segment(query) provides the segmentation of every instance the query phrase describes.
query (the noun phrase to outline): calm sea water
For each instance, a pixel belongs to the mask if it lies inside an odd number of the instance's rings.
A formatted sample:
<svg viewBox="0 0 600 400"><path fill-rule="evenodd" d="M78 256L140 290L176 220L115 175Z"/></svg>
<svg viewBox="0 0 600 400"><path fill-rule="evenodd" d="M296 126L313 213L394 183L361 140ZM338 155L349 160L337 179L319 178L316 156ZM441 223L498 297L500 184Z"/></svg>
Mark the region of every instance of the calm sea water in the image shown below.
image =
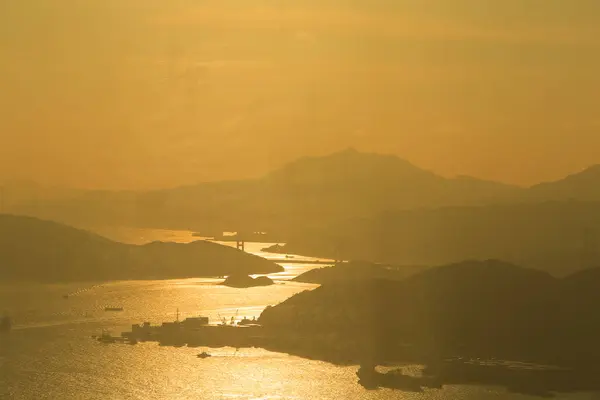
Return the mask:
<svg viewBox="0 0 600 400"><path fill-rule="evenodd" d="M0 399L265 399L426 399L527 399L531 397L510 394L501 389L455 386L419 394L388 390L368 391L357 384L356 367L338 367L325 363L258 349L208 349L214 357L200 360L195 356L205 348L163 347L151 342L134 345L103 345L90 338L107 328L116 334L129 329L131 324L145 321L158 322L175 320L178 307L182 318L204 314L215 322L220 318L258 317L265 306L276 304L301 291L314 289L315 285L301 284L288 281L293 277L317 266L309 264L285 264L285 256L267 256L281 260L286 272L272 275L278 281L274 287L235 289L219 286L218 280L198 279L97 283L91 282L49 285L0 285L0 310L7 309L15 319L15 328L10 334L0 335ZM131 243L142 243L155 240L186 242L194 240L190 232L122 229L101 231L105 236ZM599 398L589 394L556 397L573 400ZM123 306L125 311L117 313L104 312L105 306ZM266 244L249 244L248 251L261 255L260 249ZM69 299L63 299L63 294L70 294Z"/></svg>

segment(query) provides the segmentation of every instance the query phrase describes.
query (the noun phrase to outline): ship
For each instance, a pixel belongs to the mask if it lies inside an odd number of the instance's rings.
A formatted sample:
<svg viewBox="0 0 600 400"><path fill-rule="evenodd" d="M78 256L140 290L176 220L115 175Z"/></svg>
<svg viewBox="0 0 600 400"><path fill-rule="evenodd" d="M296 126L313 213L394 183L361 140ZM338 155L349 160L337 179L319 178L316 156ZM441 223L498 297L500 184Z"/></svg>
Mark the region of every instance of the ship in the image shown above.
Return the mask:
<svg viewBox="0 0 600 400"><path fill-rule="evenodd" d="M0 320L0 332L7 332L11 330L12 326L12 322L9 316L3 316Z"/></svg>
<svg viewBox="0 0 600 400"><path fill-rule="evenodd" d="M105 307L105 311L119 312L124 310L123 307Z"/></svg>

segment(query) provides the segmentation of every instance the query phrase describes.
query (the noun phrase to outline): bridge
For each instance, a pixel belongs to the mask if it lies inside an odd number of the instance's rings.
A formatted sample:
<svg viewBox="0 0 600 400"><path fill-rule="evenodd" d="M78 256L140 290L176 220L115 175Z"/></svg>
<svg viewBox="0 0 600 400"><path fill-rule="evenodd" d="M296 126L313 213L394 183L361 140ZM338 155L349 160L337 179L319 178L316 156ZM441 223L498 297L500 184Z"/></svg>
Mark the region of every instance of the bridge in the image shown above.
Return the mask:
<svg viewBox="0 0 600 400"><path fill-rule="evenodd" d="M321 260L317 260L295 259L276 259L266 258L270 261L272 261L276 263L297 264L306 264L325 265L329 265L329 266L342 262L346 262L344 261L336 261L331 260L329 261Z"/></svg>

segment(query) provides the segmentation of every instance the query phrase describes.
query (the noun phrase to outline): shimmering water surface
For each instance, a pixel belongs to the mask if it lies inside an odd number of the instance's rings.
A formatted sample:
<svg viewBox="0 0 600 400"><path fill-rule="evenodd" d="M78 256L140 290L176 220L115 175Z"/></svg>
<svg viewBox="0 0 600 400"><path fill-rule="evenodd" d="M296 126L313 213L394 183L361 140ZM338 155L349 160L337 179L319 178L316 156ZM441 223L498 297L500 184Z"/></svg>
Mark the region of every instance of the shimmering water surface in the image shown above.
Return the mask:
<svg viewBox="0 0 600 400"><path fill-rule="evenodd" d="M214 279L190 279L161 281L93 282L46 285L0 285L0 310L7 309L15 320L15 328L10 334L0 335L0 399L321 399L527 399L527 396L509 394L500 389L455 386L419 394L388 390L368 391L357 384L356 367L340 367L325 363L258 349L210 348L213 358L199 359L195 356L204 348L164 347L154 343L143 343L136 345L103 345L90 338L106 328L117 334L130 328L130 324L145 321L156 323L174 320L179 307L180 318L205 314L215 323L221 318L259 316L264 307L276 304L301 291L313 289L317 286L290 282L291 277L318 266L309 264L285 264L285 256L264 254L259 251L268 244L252 244L247 245L247 251L281 261L287 271L270 276L278 282L275 286L246 289L235 289L222 286ZM105 236L126 242L141 243L157 240L185 242L196 240L189 231L125 230L101 230ZM557 397L567 399L591 399L599 396L583 394ZM125 311L115 313L105 312L105 306L123 306Z"/></svg>

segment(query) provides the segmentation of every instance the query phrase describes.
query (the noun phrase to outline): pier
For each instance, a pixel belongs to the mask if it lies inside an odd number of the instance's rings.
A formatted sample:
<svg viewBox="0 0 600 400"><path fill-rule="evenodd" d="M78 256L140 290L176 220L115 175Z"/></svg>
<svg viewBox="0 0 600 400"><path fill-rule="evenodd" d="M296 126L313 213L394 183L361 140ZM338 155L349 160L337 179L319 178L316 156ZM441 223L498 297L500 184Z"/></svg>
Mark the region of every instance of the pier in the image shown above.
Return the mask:
<svg viewBox="0 0 600 400"><path fill-rule="evenodd" d="M122 343L157 342L162 345L197 347L202 346L220 347L224 346L251 347L259 344L265 339L264 329L253 320L244 319L236 325L233 321L229 324L225 321L217 325L210 325L208 317L192 317L182 321L164 322L160 325L152 325L148 322L132 325L131 331L121 333L121 337L115 337L104 333L98 340L105 343Z"/></svg>

